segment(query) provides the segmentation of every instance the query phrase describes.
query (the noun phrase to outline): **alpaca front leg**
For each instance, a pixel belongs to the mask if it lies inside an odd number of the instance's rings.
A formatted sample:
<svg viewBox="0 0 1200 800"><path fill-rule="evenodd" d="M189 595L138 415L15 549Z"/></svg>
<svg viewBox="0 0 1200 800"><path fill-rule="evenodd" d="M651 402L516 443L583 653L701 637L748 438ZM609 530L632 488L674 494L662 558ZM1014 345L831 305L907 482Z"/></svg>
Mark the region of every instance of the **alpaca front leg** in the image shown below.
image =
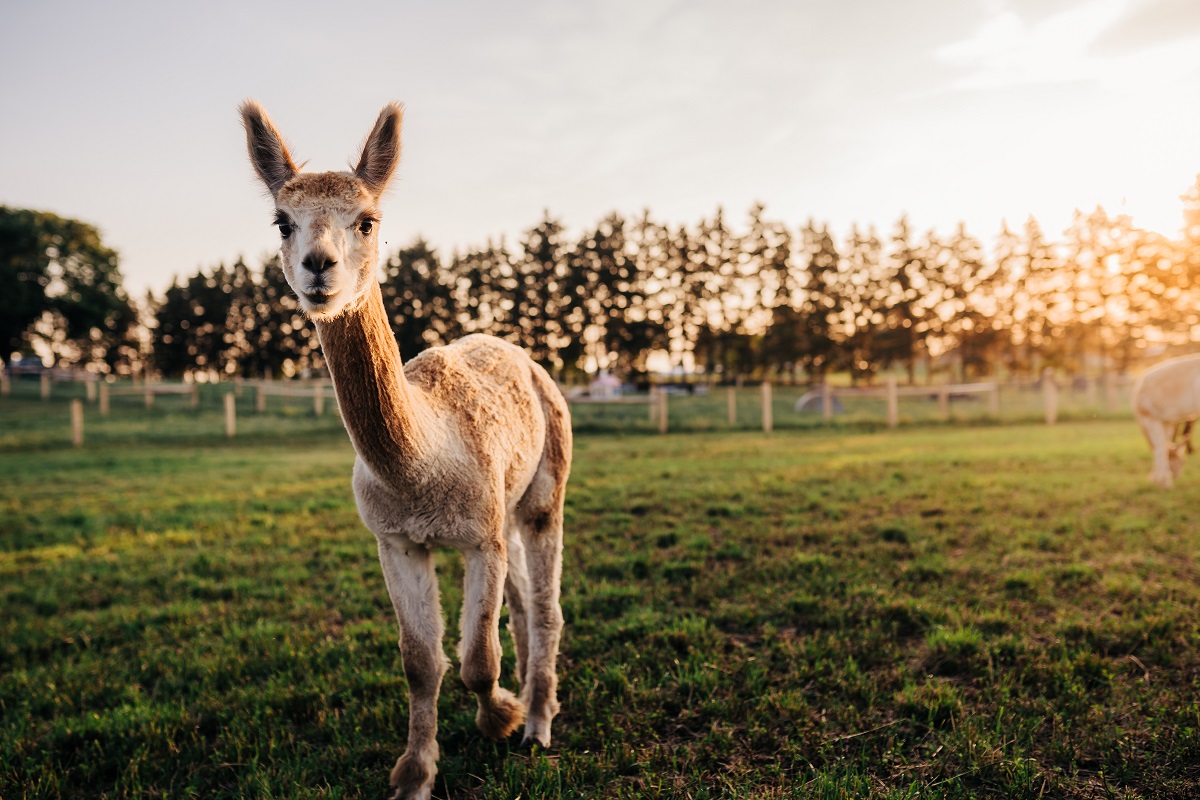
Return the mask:
<svg viewBox="0 0 1200 800"><path fill-rule="evenodd" d="M461 676L466 687L477 695L479 707L476 721L481 733L495 740L505 740L525 719L525 707L512 693L498 685L501 662L501 649L499 637L499 617L502 594L506 578L506 556L503 548L485 544L482 548L466 551L464 604L461 619L462 637L460 646Z"/></svg>
<svg viewBox="0 0 1200 800"><path fill-rule="evenodd" d="M399 544L379 541L379 556L388 590L399 623L402 660L409 690L409 720L407 745L392 771L389 780L394 800L428 800L431 796L439 752L436 740L437 720L437 699L442 678L449 665L442 648L443 622L432 556L426 548L409 543Z"/></svg>
<svg viewBox="0 0 1200 800"><path fill-rule="evenodd" d="M562 507L535 516L523 527L530 588L527 597L529 652L527 656L522 694L528 710L522 745L530 745L535 742L547 748L551 741L551 722L560 709L557 697L557 658L563 627L560 593L563 535Z"/></svg>

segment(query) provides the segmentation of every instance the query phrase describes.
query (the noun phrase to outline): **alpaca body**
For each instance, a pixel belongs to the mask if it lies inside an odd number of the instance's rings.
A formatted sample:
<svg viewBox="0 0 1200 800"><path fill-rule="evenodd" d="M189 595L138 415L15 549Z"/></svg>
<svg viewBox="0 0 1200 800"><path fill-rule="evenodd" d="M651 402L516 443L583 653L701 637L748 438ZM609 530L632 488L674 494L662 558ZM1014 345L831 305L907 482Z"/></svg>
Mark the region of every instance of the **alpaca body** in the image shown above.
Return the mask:
<svg viewBox="0 0 1200 800"><path fill-rule="evenodd" d="M413 543L460 548L481 546L500 526L500 521L516 513L523 498L527 507L543 507L553 502L557 483L552 473L535 482L547 436L547 416L559 423L566 418L565 402L545 371L515 346L489 336L473 335L448 346L429 349L405 365L404 374L411 387L445 410L436 420L437 446L431 457L414 459L408 464L372 465L360 455L356 460L353 485L360 513L367 527L379 537L401 537ZM552 435L569 442L569 432L558 423ZM463 436L464 431L477 431L479 435Z"/></svg>
<svg viewBox="0 0 1200 800"><path fill-rule="evenodd" d="M461 551L466 565L459 654L462 681L478 697L477 727L490 738L505 739L524 721L524 743L551 744L551 722L557 711L557 655L563 623L559 602L565 487L570 468L572 439L567 404L548 374L521 349L490 336L472 335L445 347L432 348L403 365L377 281L379 198L391 179L399 157L400 107L390 104L381 113L354 172L309 174L297 170L277 130L257 104L248 101L242 109L252 164L275 199L284 275L317 329L344 422L357 454L352 483L360 516L376 538L381 566L400 631L400 649L409 691L408 741L389 779L396 799L425 800L431 796L437 761L437 696L449 663L443 651L444 622L430 548L444 545ZM501 650L498 627L502 600L507 601L521 698L499 686Z"/></svg>
<svg viewBox="0 0 1200 800"><path fill-rule="evenodd" d="M1187 454L1192 451L1191 434L1192 425L1200 416L1200 355L1189 355L1168 360L1147 371L1139 380L1133 394L1133 408L1140 427L1151 446L1153 462L1150 479L1164 488L1170 488L1181 473Z"/></svg>

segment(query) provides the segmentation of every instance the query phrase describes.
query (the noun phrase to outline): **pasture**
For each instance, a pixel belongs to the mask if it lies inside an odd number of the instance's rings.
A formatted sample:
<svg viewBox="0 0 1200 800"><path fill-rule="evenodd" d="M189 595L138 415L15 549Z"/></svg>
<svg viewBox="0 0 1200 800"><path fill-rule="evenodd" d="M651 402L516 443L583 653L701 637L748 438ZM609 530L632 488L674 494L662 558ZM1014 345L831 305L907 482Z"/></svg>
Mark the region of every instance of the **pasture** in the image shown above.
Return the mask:
<svg viewBox="0 0 1200 800"><path fill-rule="evenodd" d="M1040 424L932 425L887 431L845 425L776 431L578 436L567 514L563 604L567 625L560 664L562 710L550 751L519 752L482 739L474 727L475 699L448 673L439 704L442 755L435 797L460 798L1185 798L1200 794L1200 465L1191 465L1172 493L1148 484L1149 452L1130 419ZM153 410L119 409L77 450L41 402L14 396L0 400L0 790L2 798L377 798L405 738L405 690L393 618L370 535L358 520L348 480L354 453L335 418L282 413L255 419L226 441L216 410L196 414L162 403ZM443 603L450 609L446 652L455 652L462 560L448 552L438 557ZM511 650L501 679L511 687Z"/></svg>

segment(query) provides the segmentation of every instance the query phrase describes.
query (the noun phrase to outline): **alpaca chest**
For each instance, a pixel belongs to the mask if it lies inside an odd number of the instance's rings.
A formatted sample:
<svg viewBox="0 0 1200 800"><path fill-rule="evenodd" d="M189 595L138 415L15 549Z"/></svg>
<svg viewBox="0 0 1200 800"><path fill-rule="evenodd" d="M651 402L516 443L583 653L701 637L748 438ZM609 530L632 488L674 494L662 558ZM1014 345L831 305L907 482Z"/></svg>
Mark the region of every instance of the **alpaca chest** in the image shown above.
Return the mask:
<svg viewBox="0 0 1200 800"><path fill-rule="evenodd" d="M438 481L406 491L389 486L372 474L360 463L355 466L353 485L358 511L363 522L378 538L394 540L398 539L420 544L460 547L483 543L495 537L502 526L503 509L487 497L478 482L452 478Z"/></svg>

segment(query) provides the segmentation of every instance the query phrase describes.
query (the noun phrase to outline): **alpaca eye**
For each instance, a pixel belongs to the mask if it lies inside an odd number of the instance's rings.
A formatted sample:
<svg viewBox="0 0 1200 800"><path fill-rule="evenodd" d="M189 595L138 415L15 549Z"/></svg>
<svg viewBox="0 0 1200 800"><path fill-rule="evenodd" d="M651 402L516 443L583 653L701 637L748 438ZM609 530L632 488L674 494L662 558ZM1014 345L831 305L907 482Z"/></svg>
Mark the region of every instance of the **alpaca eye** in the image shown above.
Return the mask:
<svg viewBox="0 0 1200 800"><path fill-rule="evenodd" d="M293 224L289 216L281 209L277 209L274 218L273 222L278 228L282 238L285 240L289 238L293 232Z"/></svg>
<svg viewBox="0 0 1200 800"><path fill-rule="evenodd" d="M364 235L369 235L371 232L373 227L374 221L368 218L369 219L363 219L359 224L358 228L360 233Z"/></svg>

